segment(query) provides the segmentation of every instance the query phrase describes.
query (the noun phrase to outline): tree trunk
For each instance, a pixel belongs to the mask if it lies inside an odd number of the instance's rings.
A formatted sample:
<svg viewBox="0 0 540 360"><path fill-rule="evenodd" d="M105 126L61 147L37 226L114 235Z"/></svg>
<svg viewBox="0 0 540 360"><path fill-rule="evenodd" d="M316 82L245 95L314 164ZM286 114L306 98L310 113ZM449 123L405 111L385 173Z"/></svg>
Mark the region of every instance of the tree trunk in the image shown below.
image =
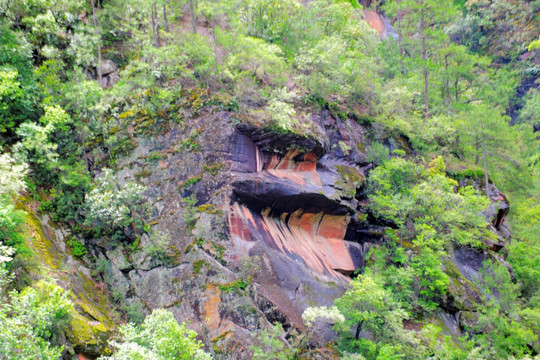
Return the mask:
<svg viewBox="0 0 540 360"><path fill-rule="evenodd" d="M214 52L215 56L216 66L217 68L219 66L219 62L217 45L217 41L215 31L215 20L213 20L212 23L212 33Z"/></svg>
<svg viewBox="0 0 540 360"><path fill-rule="evenodd" d="M362 327L363 321L362 321L358 323L355 335L356 340L360 339L359 338L360 332Z"/></svg>
<svg viewBox="0 0 540 360"><path fill-rule="evenodd" d="M421 12L420 33L422 46L423 71L424 81L424 90L425 112L425 119L429 119L429 84L428 80L427 57L426 33L425 10L422 8Z"/></svg>
<svg viewBox="0 0 540 360"><path fill-rule="evenodd" d="M450 83L449 74L449 68L448 57L451 55L449 54L445 54L445 71L446 75L445 82L445 104L447 107L448 108L450 104L449 81Z"/></svg>
<svg viewBox="0 0 540 360"><path fill-rule="evenodd" d="M169 27L167 15L167 8L166 10L167 1L164 1L163 4L162 8L163 12L164 26L165 31L168 33L170 32Z"/></svg>
<svg viewBox="0 0 540 360"><path fill-rule="evenodd" d="M90 173L90 165L87 152L86 149L86 137L84 120L81 120L80 125L81 126L80 131L80 141L82 145L83 158L85 165L86 170Z"/></svg>
<svg viewBox="0 0 540 360"><path fill-rule="evenodd" d="M99 83L102 87L102 67L101 69L102 59L101 48L99 32L98 30L96 17L95 8L95 4L94 0L91 0L92 11L93 15L93 23L95 34L97 38L97 45L98 59L97 70Z"/></svg>
<svg viewBox="0 0 540 360"><path fill-rule="evenodd" d="M404 53L402 39L402 18L403 17L399 16L399 11L396 15L397 17L397 21L396 28L398 36L398 50L400 57L400 71L403 76L405 74L404 61ZM399 4L401 0L397 0L398 5Z"/></svg>
<svg viewBox="0 0 540 360"><path fill-rule="evenodd" d="M488 175L487 166L486 154L485 145L485 141L483 138L482 143L483 162L484 164L484 174L485 186L486 194L489 200L491 201L489 187ZM490 212L488 207L488 216L490 216Z"/></svg>
<svg viewBox="0 0 540 360"><path fill-rule="evenodd" d="M405 74L404 61L404 54L402 40L401 21L400 17L399 16L397 22L398 42L398 49L400 57L400 70L401 74Z"/></svg>
<svg viewBox="0 0 540 360"><path fill-rule="evenodd" d="M190 6L192 22L192 27L193 33L197 33L196 25L197 26L195 15L195 9L194 0L190 0Z"/></svg>
<svg viewBox="0 0 540 360"><path fill-rule="evenodd" d="M477 165L479 164L480 148L480 142L478 134L475 139L476 156L475 159L475 165Z"/></svg>
<svg viewBox="0 0 540 360"><path fill-rule="evenodd" d="M151 21L152 29L154 37L154 46L156 47L160 47L160 43L159 30L159 26L157 16L156 2L152 2L151 17Z"/></svg>
<svg viewBox="0 0 540 360"><path fill-rule="evenodd" d="M457 135L456 137L455 144L456 150L456 154L461 162L462 159L462 152L458 149L460 149L460 135Z"/></svg>

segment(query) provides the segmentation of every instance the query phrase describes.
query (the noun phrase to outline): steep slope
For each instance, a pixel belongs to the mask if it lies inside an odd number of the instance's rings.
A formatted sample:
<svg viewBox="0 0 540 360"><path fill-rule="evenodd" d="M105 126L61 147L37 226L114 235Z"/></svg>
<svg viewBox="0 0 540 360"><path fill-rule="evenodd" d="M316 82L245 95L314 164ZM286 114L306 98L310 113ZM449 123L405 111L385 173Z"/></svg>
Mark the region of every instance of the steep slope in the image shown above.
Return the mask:
<svg viewBox="0 0 540 360"><path fill-rule="evenodd" d="M116 326L115 314L109 299L109 294L104 284L96 281L88 264L84 264L72 255L66 245L71 235L67 229L54 223L47 215L37 215L35 209L36 203L23 198L18 206L28 212L25 228L25 232L28 245L32 252L31 259L27 259L28 264L25 268L29 273L23 277L31 281L36 281L42 278L53 278L63 289L70 291L70 298L75 306L75 310L70 316L70 321L66 331L67 339L62 340L66 344L68 353L84 356L84 354L96 355L103 352L112 333Z"/></svg>
<svg viewBox="0 0 540 360"><path fill-rule="evenodd" d="M111 264L106 276L110 289L121 288L126 293L125 304L139 304L144 313L163 307L172 311L178 321L188 321L214 351L217 358L251 358L249 346L255 331L277 321L287 329L304 329L301 313L309 306L329 305L343 292L354 273L362 270L365 255L370 247L385 241L385 224L377 222L366 210L363 188L370 169L361 150L368 144L364 135L370 130L350 119L340 120L323 111L324 118L313 116L311 121L321 129L318 138L247 124L232 124L230 113L210 107L190 120L190 127L183 129L174 127L158 137L134 138L138 145L133 154L119 164L119 183L137 177L148 187L149 200L153 209L152 227L135 246L98 241L94 247L96 256L109 259ZM466 314L471 317L480 298L474 283L483 260L489 258L500 259L489 252L462 247L455 250L445 266L452 279L448 297L442 305L445 312L439 315L453 335L460 336ZM499 207L494 226L505 234L492 248L498 252L503 248L508 235L504 228L504 214L508 208L507 204ZM152 249L158 238L157 234L167 234L166 257L157 257ZM161 153L159 163L147 161L148 154ZM332 334L324 329L319 335L329 340ZM493 191L495 202L503 200L503 196ZM197 146L184 147L187 141Z"/></svg>

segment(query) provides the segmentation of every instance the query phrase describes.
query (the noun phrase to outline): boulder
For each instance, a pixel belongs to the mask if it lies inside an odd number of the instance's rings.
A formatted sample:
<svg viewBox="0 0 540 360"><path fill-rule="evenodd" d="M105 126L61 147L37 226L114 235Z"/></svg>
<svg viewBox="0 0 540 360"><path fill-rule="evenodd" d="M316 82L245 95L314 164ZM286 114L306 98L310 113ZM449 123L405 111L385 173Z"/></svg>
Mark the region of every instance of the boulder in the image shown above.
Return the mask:
<svg viewBox="0 0 540 360"><path fill-rule="evenodd" d="M469 333L481 333L478 328L479 318L479 316L477 312L471 311L461 311L459 314L459 324L461 328L465 331Z"/></svg>
<svg viewBox="0 0 540 360"><path fill-rule="evenodd" d="M112 73L117 70L117 65L111 60L107 59L103 59L101 65L102 76L104 76Z"/></svg>

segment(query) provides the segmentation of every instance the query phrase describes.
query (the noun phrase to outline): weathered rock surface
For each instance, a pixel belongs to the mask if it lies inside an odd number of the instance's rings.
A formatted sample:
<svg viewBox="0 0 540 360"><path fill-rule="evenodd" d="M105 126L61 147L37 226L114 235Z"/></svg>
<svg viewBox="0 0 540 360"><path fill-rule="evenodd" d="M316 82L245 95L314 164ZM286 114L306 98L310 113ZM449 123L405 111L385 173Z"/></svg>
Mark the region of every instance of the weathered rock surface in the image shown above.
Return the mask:
<svg viewBox="0 0 540 360"><path fill-rule="evenodd" d="M26 201L20 204L29 214L26 220L26 238L29 246L33 251L34 262L29 276L31 280L36 281L43 277L56 279L59 285L70 292L70 297L75 306L75 310L71 313L67 331L66 351L64 355L82 353L92 356L101 354L107 346L109 338L115 327L113 316L112 307L108 299L108 295L102 284L92 277L91 270L84 264L72 256L66 246L67 239L71 236L68 230L52 222L48 215L38 216L35 212L35 204Z"/></svg>
<svg viewBox="0 0 540 360"><path fill-rule="evenodd" d="M167 308L180 321L187 321L218 359L250 359L254 331L277 321L287 329L304 329L301 314L309 306L331 305L334 299L343 293L353 273L364 265L364 257L370 246L377 246L384 238L387 224L373 218L365 208L364 186L372 164L366 163L365 147L368 143L368 129L355 121L334 116L327 109L311 116L314 134L299 134L248 124L237 124L229 112L204 110L181 126L174 125L159 135L151 137L135 137L137 146L133 153L118 163L117 175L120 183L136 178L148 187L147 195L153 206L150 232L141 237L137 246L96 241L98 252L110 260L109 287L125 291L124 305L140 304L144 314L161 307ZM460 322L459 313L475 312L480 296L475 284L482 261L494 258L489 251L478 251L471 248L457 248L444 266L451 276L450 290L438 318L453 336L458 336L465 325ZM508 237L504 233L505 206L497 205L493 226L500 235L500 249ZM165 258L154 251L158 234L166 234ZM324 328L314 340L329 340L333 332ZM389 141L388 147L401 146L407 139Z"/></svg>
<svg viewBox="0 0 540 360"><path fill-rule="evenodd" d="M104 76L109 74L112 73L117 70L117 65L111 60L107 59L103 59L101 63L101 71Z"/></svg>

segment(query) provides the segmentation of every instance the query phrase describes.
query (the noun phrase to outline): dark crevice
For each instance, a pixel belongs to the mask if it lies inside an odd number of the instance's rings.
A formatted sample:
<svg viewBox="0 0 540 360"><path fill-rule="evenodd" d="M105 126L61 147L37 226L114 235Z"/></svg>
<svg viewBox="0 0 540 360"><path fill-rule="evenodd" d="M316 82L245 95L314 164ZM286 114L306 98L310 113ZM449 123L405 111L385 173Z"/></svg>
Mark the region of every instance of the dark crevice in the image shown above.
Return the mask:
<svg viewBox="0 0 540 360"><path fill-rule="evenodd" d="M351 210L345 207L337 201L330 199L322 194L312 193L294 194L298 189L289 188L273 183L264 183L249 180L251 181L240 181L233 184L233 202L237 202L244 205L257 213L262 213L266 208L271 208L274 216L278 216L284 213L292 213L299 209L303 209L307 212L312 213L318 213L323 212L329 215L349 215Z"/></svg>
<svg viewBox="0 0 540 360"><path fill-rule="evenodd" d="M292 326L290 322L286 316L279 310L277 306L273 304L273 303L262 296L259 295L254 298L255 303L259 309L263 314L268 322L272 324L280 323L285 331L291 330Z"/></svg>
<svg viewBox="0 0 540 360"><path fill-rule="evenodd" d="M283 157L287 152L293 149L299 150L303 154L311 152L315 154L318 159L324 154L325 150L322 144L317 140L311 136L304 136L278 129L268 128L259 128L255 126L247 124L240 124L236 126L238 132L248 137L263 153L276 154Z"/></svg>
<svg viewBox="0 0 540 360"><path fill-rule="evenodd" d="M352 278L355 272L355 271L346 270L334 268L333 270L344 275L345 276Z"/></svg>

